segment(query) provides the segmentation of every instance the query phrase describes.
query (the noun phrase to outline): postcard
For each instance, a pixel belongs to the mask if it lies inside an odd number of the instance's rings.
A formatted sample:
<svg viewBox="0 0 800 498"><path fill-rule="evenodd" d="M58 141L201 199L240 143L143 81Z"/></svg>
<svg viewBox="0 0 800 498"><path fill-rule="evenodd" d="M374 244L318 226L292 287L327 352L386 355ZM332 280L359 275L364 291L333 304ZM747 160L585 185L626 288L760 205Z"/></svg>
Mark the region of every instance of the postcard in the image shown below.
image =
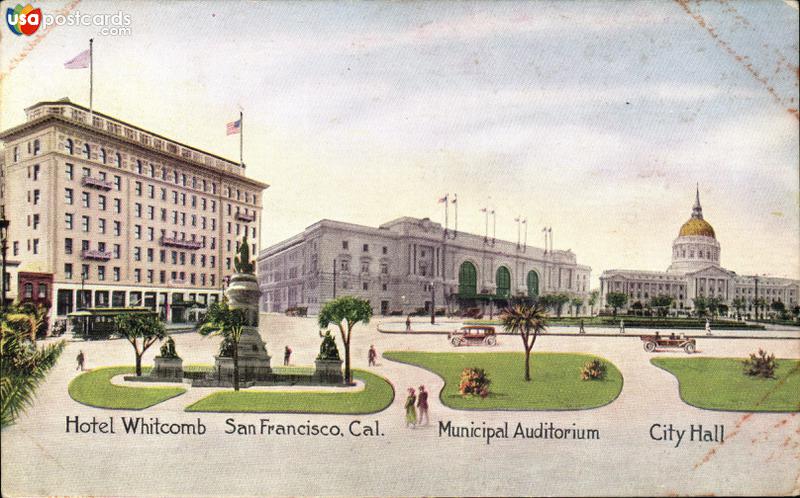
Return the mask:
<svg viewBox="0 0 800 498"><path fill-rule="evenodd" d="M277 2L231 1L3 0L0 33L0 319L1 491L4 496L598 496L797 495L800 491L800 131L798 2L794 0Z"/></svg>

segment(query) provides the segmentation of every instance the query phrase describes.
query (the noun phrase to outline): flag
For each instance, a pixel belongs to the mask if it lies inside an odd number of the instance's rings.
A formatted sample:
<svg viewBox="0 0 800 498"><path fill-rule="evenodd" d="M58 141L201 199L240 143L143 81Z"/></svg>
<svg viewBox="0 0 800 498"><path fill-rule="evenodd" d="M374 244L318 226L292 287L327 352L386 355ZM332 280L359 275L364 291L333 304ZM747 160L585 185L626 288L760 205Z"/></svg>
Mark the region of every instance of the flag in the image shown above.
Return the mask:
<svg viewBox="0 0 800 498"><path fill-rule="evenodd" d="M438 203L446 203L448 199L448 195L450 194L446 194L446 195L438 200Z"/></svg>
<svg viewBox="0 0 800 498"><path fill-rule="evenodd" d="M519 216L518 218L517 216L514 220L515 222L519 222L520 220Z"/></svg>
<svg viewBox="0 0 800 498"><path fill-rule="evenodd" d="M226 126L226 135L230 135L237 134L241 132L241 119L228 123Z"/></svg>
<svg viewBox="0 0 800 498"><path fill-rule="evenodd" d="M90 50L87 49L82 52L70 60L64 63L64 67L67 69L76 69L89 68L90 64Z"/></svg>
<svg viewBox="0 0 800 498"><path fill-rule="evenodd" d="M485 213L489 210L486 208L481 208L481 210L480 211Z"/></svg>
<svg viewBox="0 0 800 498"><path fill-rule="evenodd" d="M453 197L452 203L455 204L457 203L457 194L454 194L454 199Z"/></svg>
<svg viewBox="0 0 800 498"><path fill-rule="evenodd" d="M522 219L521 223L524 224L528 223L527 222L527 218L523 218L525 219Z"/></svg>

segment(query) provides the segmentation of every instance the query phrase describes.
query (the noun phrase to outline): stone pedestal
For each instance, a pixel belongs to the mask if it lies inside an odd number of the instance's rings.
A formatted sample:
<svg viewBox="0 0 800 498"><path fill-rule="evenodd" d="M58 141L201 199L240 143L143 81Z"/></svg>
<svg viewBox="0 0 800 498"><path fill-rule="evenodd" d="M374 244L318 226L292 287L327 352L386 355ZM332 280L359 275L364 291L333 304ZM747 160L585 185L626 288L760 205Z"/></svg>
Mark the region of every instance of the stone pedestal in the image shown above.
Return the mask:
<svg viewBox="0 0 800 498"><path fill-rule="evenodd" d="M159 356L155 356L155 364L149 375L151 377L162 379L176 380L181 381L183 377L182 360L181 358L167 358Z"/></svg>
<svg viewBox="0 0 800 498"><path fill-rule="evenodd" d="M342 369L342 360L316 360L314 377L315 381L324 383L337 384L343 383L344 379Z"/></svg>
<svg viewBox="0 0 800 498"><path fill-rule="evenodd" d="M271 380L272 374L269 356L264 343L260 336L258 329L258 322L259 318L258 307L260 296L260 291L256 277L250 274L237 274L232 276L225 294L232 309L240 309L244 311L246 320L238 346L239 377L241 382ZM218 357L216 359L214 376L224 382L233 382L233 357Z"/></svg>

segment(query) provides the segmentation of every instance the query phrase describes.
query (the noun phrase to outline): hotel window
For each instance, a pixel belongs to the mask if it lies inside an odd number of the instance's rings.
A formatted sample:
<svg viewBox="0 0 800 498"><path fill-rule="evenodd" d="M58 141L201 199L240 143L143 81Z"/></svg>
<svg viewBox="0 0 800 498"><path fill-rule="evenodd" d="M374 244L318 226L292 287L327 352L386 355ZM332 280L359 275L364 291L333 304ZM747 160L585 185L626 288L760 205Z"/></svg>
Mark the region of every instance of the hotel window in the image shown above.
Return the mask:
<svg viewBox="0 0 800 498"><path fill-rule="evenodd" d="M369 245L367 244L363 244L362 251L363 252L369 252ZM422 255L424 258L424 253Z"/></svg>
<svg viewBox="0 0 800 498"><path fill-rule="evenodd" d="M226 243L226 247L227 251L231 251L231 240L227 240ZM238 242L237 243L238 245Z"/></svg>
<svg viewBox="0 0 800 498"><path fill-rule="evenodd" d="M349 261L345 260L342 260L340 266L341 271L345 272L349 272Z"/></svg>
<svg viewBox="0 0 800 498"><path fill-rule="evenodd" d="M347 241L342 241L342 249L344 250L348 250L349 248L349 242Z"/></svg>
<svg viewBox="0 0 800 498"><path fill-rule="evenodd" d="M121 212L121 199L117 198L115 198L114 201L114 211L116 214L120 214Z"/></svg>
<svg viewBox="0 0 800 498"><path fill-rule="evenodd" d="M113 280L116 281L120 281L120 274L121 272L120 267L114 267L113 270Z"/></svg>
<svg viewBox="0 0 800 498"><path fill-rule="evenodd" d="M211 230L216 230L216 220L215 218L211 218Z"/></svg>
<svg viewBox="0 0 800 498"><path fill-rule="evenodd" d="M134 255L133 253L134 261L140 262L141 260L141 248L139 247L134 247Z"/></svg>
<svg viewBox="0 0 800 498"><path fill-rule="evenodd" d="M147 186L148 192L148 196L150 199L154 199L155 197L155 188L153 185L149 185Z"/></svg>
<svg viewBox="0 0 800 498"><path fill-rule="evenodd" d="M164 165L161 169L161 179L164 181L166 181L168 176L167 169Z"/></svg>
<svg viewBox="0 0 800 498"><path fill-rule="evenodd" d="M90 145L87 143L85 143L83 147L83 155L85 159L90 159L91 152Z"/></svg>
<svg viewBox="0 0 800 498"><path fill-rule="evenodd" d="M73 179L73 175L74 167L72 164L66 164L65 167L65 175L67 180L70 181Z"/></svg>
<svg viewBox="0 0 800 498"><path fill-rule="evenodd" d="M29 282L26 282L24 286L24 295L26 299L32 299L33 295L33 284Z"/></svg>
<svg viewBox="0 0 800 498"><path fill-rule="evenodd" d="M35 231L38 227L40 219L39 214L34 214L33 217L33 228Z"/></svg>
<svg viewBox="0 0 800 498"><path fill-rule="evenodd" d="M134 276L135 282L140 283L141 281L141 269L135 269L134 272Z"/></svg>
<svg viewBox="0 0 800 498"><path fill-rule="evenodd" d="M98 198L98 205L99 209L105 211L106 209L106 197L103 195L99 195Z"/></svg>
<svg viewBox="0 0 800 498"><path fill-rule="evenodd" d="M186 195L185 193L181 193L180 195L181 199L181 203L184 207L186 204Z"/></svg>
<svg viewBox="0 0 800 498"><path fill-rule="evenodd" d="M388 274L388 264L382 263L380 266L380 270L381 274Z"/></svg>
<svg viewBox="0 0 800 498"><path fill-rule="evenodd" d="M135 239L141 239L142 229L141 225L135 225L134 229Z"/></svg>
<svg viewBox="0 0 800 498"><path fill-rule="evenodd" d="M369 273L369 263L367 262L362 262L361 265L361 272L364 273Z"/></svg>
<svg viewBox="0 0 800 498"><path fill-rule="evenodd" d="M162 201L165 201L167 198L167 192L166 188L160 188L160 197Z"/></svg>
<svg viewBox="0 0 800 498"><path fill-rule="evenodd" d="M166 271L162 270L161 270L159 274L159 282L163 284L164 283L166 282Z"/></svg>
<svg viewBox="0 0 800 498"><path fill-rule="evenodd" d="M171 251L171 260L173 265L176 265L178 260L177 257L178 259L177 251Z"/></svg>
<svg viewBox="0 0 800 498"><path fill-rule="evenodd" d="M113 233L116 237L121 235L121 223L118 221L114 221L113 224Z"/></svg>
<svg viewBox="0 0 800 498"><path fill-rule="evenodd" d="M226 269L230 270L231 268L231 260L230 258L226 258Z"/></svg>
<svg viewBox="0 0 800 498"><path fill-rule="evenodd" d="M98 230L100 234L105 234L106 232L106 220L102 218L101 217L98 221Z"/></svg>
<svg viewBox="0 0 800 498"><path fill-rule="evenodd" d="M136 173L141 175L142 173L142 164L141 160L137 160L135 169Z"/></svg>
<svg viewBox="0 0 800 498"><path fill-rule="evenodd" d="M71 255L73 251L73 239L71 238L65 238L64 243L64 251L66 255Z"/></svg>
<svg viewBox="0 0 800 498"><path fill-rule="evenodd" d="M117 191L120 191L121 189L121 177L116 175L114 177L114 184Z"/></svg>
<svg viewBox="0 0 800 498"><path fill-rule="evenodd" d="M65 203L69 205L73 205L73 189L67 188L65 190Z"/></svg>
<svg viewBox="0 0 800 498"><path fill-rule="evenodd" d="M65 225L66 229L71 230L73 227L73 214L69 213L65 213Z"/></svg>
<svg viewBox="0 0 800 498"><path fill-rule="evenodd" d="M135 184L135 191L137 196L141 196L142 194L142 184L140 181L136 181Z"/></svg>
<svg viewBox="0 0 800 498"><path fill-rule="evenodd" d="M70 280L73 278L73 267L72 263L65 263L64 265L64 269L65 279Z"/></svg>
<svg viewBox="0 0 800 498"><path fill-rule="evenodd" d="M227 205L227 215L229 215L229 217L232 213L232 206L229 202Z"/></svg>
<svg viewBox="0 0 800 498"><path fill-rule="evenodd" d="M212 256L209 256L209 265L211 268L215 268L216 266L216 259L214 255L210 255Z"/></svg>
<svg viewBox="0 0 800 498"><path fill-rule="evenodd" d="M232 226L231 222L227 222L227 233L230 234L232 233Z"/></svg>
<svg viewBox="0 0 800 498"><path fill-rule="evenodd" d="M113 247L113 255L114 259L120 259L121 255L121 248L120 244L114 244Z"/></svg>
<svg viewBox="0 0 800 498"><path fill-rule="evenodd" d="M148 283L153 283L154 277L154 272L151 268L147 273L147 279Z"/></svg>
<svg viewBox="0 0 800 498"><path fill-rule="evenodd" d="M196 195L192 195L191 200L191 206L192 208L196 208L197 204L197 197Z"/></svg>
<svg viewBox="0 0 800 498"><path fill-rule="evenodd" d="M106 181L107 177L107 173L102 171L98 173L99 178L104 181Z"/></svg>
<svg viewBox="0 0 800 498"><path fill-rule="evenodd" d="M90 226L90 221L88 216L82 216L82 231L85 232L89 232Z"/></svg>
<svg viewBox="0 0 800 498"><path fill-rule="evenodd" d="M116 153L115 156L115 163L114 165L118 167L121 167L121 157L120 153Z"/></svg>
<svg viewBox="0 0 800 498"><path fill-rule="evenodd" d="M162 249L159 254L159 260L161 263L165 263L166 261L166 251Z"/></svg>
<svg viewBox="0 0 800 498"><path fill-rule="evenodd" d="M215 200L211 200L211 209L212 213L216 213L216 202Z"/></svg>
<svg viewBox="0 0 800 498"><path fill-rule="evenodd" d="M38 254L39 240L40 239L33 239L33 248L32 250L33 254Z"/></svg>
<svg viewBox="0 0 800 498"><path fill-rule="evenodd" d="M83 264L81 268L81 277L84 279L89 279L90 269L88 264Z"/></svg>
<svg viewBox="0 0 800 498"><path fill-rule="evenodd" d="M215 286L215 276L214 274L210 274L209 276L210 280L210 286L213 287Z"/></svg>
<svg viewBox="0 0 800 498"><path fill-rule="evenodd" d="M178 201L178 192L173 190L172 193L172 202L177 205Z"/></svg>
<svg viewBox="0 0 800 498"><path fill-rule="evenodd" d="M148 240L150 241L154 241L154 228L152 227L148 227Z"/></svg>
<svg viewBox="0 0 800 498"><path fill-rule="evenodd" d="M97 270L98 274L98 280L103 281L105 280L105 266L101 266L103 265L99 266L98 266Z"/></svg>
<svg viewBox="0 0 800 498"><path fill-rule="evenodd" d="M104 148L101 148L100 151L100 159L103 164L106 164L107 162L107 154Z"/></svg>
<svg viewBox="0 0 800 498"><path fill-rule="evenodd" d="M155 178L156 176L156 169L154 165L153 164L149 164L149 175L151 178Z"/></svg>
<svg viewBox="0 0 800 498"><path fill-rule="evenodd" d="M40 165L37 164L33 166L33 178L31 178L35 181L38 180L39 173L40 169Z"/></svg>
<svg viewBox="0 0 800 498"><path fill-rule="evenodd" d="M154 206L150 206L152 205L148 206L148 217L150 220L154 220L155 214L155 210Z"/></svg>
<svg viewBox="0 0 800 498"><path fill-rule="evenodd" d="M40 141L37 139L33 141L33 155L39 155L40 151Z"/></svg>
<svg viewBox="0 0 800 498"><path fill-rule="evenodd" d="M151 263L154 262L154 249L152 248L148 248L147 251L147 261Z"/></svg>
<svg viewBox="0 0 800 498"><path fill-rule="evenodd" d="M38 204L40 197L40 192L38 189L34 189L36 190L33 190L33 204L36 205Z"/></svg>
<svg viewBox="0 0 800 498"><path fill-rule="evenodd" d="M365 291L369 290L368 282L363 282L362 285L362 289Z"/></svg>
<svg viewBox="0 0 800 498"><path fill-rule="evenodd" d="M135 203L135 210L134 208L135 215L137 218L141 218L142 214L142 205L139 203Z"/></svg>
<svg viewBox="0 0 800 498"><path fill-rule="evenodd" d="M181 183L183 187L187 186L187 178L186 174L181 174Z"/></svg>
<svg viewBox="0 0 800 498"><path fill-rule="evenodd" d="M179 175L177 171L173 171L173 180L175 184L178 184L179 182Z"/></svg>
<svg viewBox="0 0 800 498"><path fill-rule="evenodd" d="M74 154L74 143L72 139L67 139L65 143L65 149L67 153L71 155Z"/></svg>

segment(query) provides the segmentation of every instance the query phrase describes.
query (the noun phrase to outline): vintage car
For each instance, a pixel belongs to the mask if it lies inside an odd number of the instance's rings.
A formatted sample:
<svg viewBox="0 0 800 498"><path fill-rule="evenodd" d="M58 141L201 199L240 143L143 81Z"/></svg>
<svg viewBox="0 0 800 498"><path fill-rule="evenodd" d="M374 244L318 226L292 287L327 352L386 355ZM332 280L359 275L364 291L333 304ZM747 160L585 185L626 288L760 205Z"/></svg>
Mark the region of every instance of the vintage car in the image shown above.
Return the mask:
<svg viewBox="0 0 800 498"><path fill-rule="evenodd" d="M465 326L454 332L448 333L448 339L453 346L482 345L494 346L497 342L495 328L491 326L473 325L471 326Z"/></svg>
<svg viewBox="0 0 800 498"><path fill-rule="evenodd" d="M657 335L647 336L639 336L643 343L644 350L648 352L652 352L659 348L679 348L684 350L688 354L693 354L696 350L696 341L692 338L688 338L684 336L680 337L674 335L666 336Z"/></svg>

